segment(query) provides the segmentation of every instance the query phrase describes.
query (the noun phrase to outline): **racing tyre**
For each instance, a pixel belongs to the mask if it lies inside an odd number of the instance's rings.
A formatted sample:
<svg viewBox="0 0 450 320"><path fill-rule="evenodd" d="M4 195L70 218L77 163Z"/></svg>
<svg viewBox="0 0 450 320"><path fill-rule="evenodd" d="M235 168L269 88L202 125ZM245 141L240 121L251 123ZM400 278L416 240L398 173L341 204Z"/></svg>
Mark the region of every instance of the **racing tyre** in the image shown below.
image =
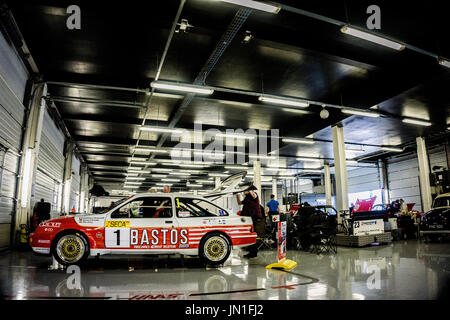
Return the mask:
<svg viewBox="0 0 450 320"><path fill-rule="evenodd" d="M231 252L231 244L229 240L226 236L222 234L217 232L213 232L208 234L201 240L199 248L199 255L203 262L207 265L220 265L224 263L228 258Z"/></svg>
<svg viewBox="0 0 450 320"><path fill-rule="evenodd" d="M89 253L89 244L85 237L81 233L73 231L74 232L69 232L59 235L53 240L51 250L52 256L61 264L66 266L71 265L80 265L85 262Z"/></svg>

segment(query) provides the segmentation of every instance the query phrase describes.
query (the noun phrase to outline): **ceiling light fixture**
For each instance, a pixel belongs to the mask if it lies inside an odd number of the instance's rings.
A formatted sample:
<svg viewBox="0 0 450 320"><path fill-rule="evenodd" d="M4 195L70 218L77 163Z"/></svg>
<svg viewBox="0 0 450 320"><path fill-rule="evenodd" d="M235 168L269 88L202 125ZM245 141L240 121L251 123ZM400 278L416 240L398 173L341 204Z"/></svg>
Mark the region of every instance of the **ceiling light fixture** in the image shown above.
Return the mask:
<svg viewBox="0 0 450 320"><path fill-rule="evenodd" d="M133 150L135 151L140 152L144 152L161 153L166 153L169 151L165 150L150 148L146 148L138 147Z"/></svg>
<svg viewBox="0 0 450 320"><path fill-rule="evenodd" d="M214 91L213 89L207 88L201 86L197 86L185 84L175 84L155 81L151 83L151 88L164 89L174 91L188 92L189 93L204 94L209 95L213 93Z"/></svg>
<svg viewBox="0 0 450 320"><path fill-rule="evenodd" d="M386 47L400 51L404 49L405 45L388 39L377 35L360 30L349 26L344 26L341 28L341 32L350 35L369 41Z"/></svg>
<svg viewBox="0 0 450 320"><path fill-rule="evenodd" d="M169 172L169 175L182 176L188 176L192 175L190 173L174 172Z"/></svg>
<svg viewBox="0 0 450 320"><path fill-rule="evenodd" d="M177 133L179 134L183 132L183 130L179 129L163 127L156 127L144 126L139 128L141 129L139 130L144 131L156 132L167 133Z"/></svg>
<svg viewBox="0 0 450 320"><path fill-rule="evenodd" d="M277 158L273 156L261 155L249 155L249 158L254 159L272 160L274 160Z"/></svg>
<svg viewBox="0 0 450 320"><path fill-rule="evenodd" d="M380 114L376 112L370 111L357 110L353 109L343 108L345 109L341 109L341 112L347 114L358 115L363 116L376 118L374 117L380 117Z"/></svg>
<svg viewBox="0 0 450 320"><path fill-rule="evenodd" d="M381 150L385 151L396 152L403 152L403 148L393 147L381 147Z"/></svg>
<svg viewBox="0 0 450 320"><path fill-rule="evenodd" d="M245 134L229 133L220 133L216 134L216 137L218 137L233 138L238 139L253 139L256 137L254 136Z"/></svg>
<svg viewBox="0 0 450 320"><path fill-rule="evenodd" d="M128 170L128 173L150 173L150 171L146 170Z"/></svg>
<svg viewBox="0 0 450 320"><path fill-rule="evenodd" d="M309 105L309 103L293 100L284 99L267 97L268 96L260 96L258 99L259 101L264 102L276 104L291 106L302 107L308 107Z"/></svg>
<svg viewBox="0 0 450 320"><path fill-rule="evenodd" d="M431 122L423 120L409 118L406 118L402 119L402 122L412 124L424 126L431 126L432 124Z"/></svg>
<svg viewBox="0 0 450 320"><path fill-rule="evenodd" d="M282 138L282 141L285 142L290 143L307 144L314 144L315 142L314 140L310 139L306 139L288 138Z"/></svg>
<svg viewBox="0 0 450 320"><path fill-rule="evenodd" d="M441 59L443 58L439 59L438 58L438 62L439 64L448 68L450 68L450 61L445 59Z"/></svg>
<svg viewBox="0 0 450 320"><path fill-rule="evenodd" d="M227 177L230 175L225 174L215 173L209 173L208 175L212 177Z"/></svg>
<svg viewBox="0 0 450 320"><path fill-rule="evenodd" d="M299 109L291 108L283 108L280 110L287 112L289 112L301 114L308 114L311 112L309 111Z"/></svg>
<svg viewBox="0 0 450 320"><path fill-rule="evenodd" d="M221 1L246 7L266 12L276 14L281 10L281 8L277 6L271 5L271 4L258 1L250 0L221 0Z"/></svg>
<svg viewBox="0 0 450 320"><path fill-rule="evenodd" d="M168 182L180 182L180 179L163 178L162 180L161 178L161 181Z"/></svg>
<svg viewBox="0 0 450 320"><path fill-rule="evenodd" d="M301 161L319 162L321 161L320 159L300 157L296 157L296 160Z"/></svg>
<svg viewBox="0 0 450 320"><path fill-rule="evenodd" d="M306 169L303 169L303 172L312 173L320 173L323 171L321 170Z"/></svg>

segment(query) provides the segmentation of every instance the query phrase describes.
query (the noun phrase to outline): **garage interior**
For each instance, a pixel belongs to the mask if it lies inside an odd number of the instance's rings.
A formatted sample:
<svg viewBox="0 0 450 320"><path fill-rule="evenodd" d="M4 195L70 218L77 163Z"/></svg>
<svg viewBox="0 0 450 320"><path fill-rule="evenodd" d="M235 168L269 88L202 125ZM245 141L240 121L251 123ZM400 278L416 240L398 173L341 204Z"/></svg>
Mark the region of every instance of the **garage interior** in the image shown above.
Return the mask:
<svg viewBox="0 0 450 320"><path fill-rule="evenodd" d="M449 174L450 158L450 48L446 12L437 5L408 5L381 1L381 30L367 30L369 1L303 2L283 0L271 3L277 12L268 12L242 5L242 1L177 0L124 3L37 0L33 1L0 1L0 296L12 300L69 297L142 300L157 299L283 300L308 299L436 299L447 293L449 280L450 246L446 240L428 242L419 237L401 237L388 243L357 247L339 246L336 253L316 253L288 247L287 256L299 264L292 271L268 270L264 267L277 260L277 247L261 248L256 259L244 259L242 250L235 249L222 267L205 267L195 258L163 255L103 256L89 260L82 272L82 289L67 289L65 270L49 270L51 258L34 254L29 248L24 249L23 236L31 228L33 209L42 198L50 204L50 216L92 213L124 197L154 189L160 193L167 184L175 193L205 196L229 176L246 170L245 181L255 184L263 207L274 193L283 213L289 212L294 204L331 205L340 213L362 199L375 199L373 204L382 206L402 198L418 215L430 211L436 196L450 192ZM347 34L346 25L390 39L401 46L394 49ZM215 201L233 215L241 210L232 194ZM381 288L371 288L367 281L377 267L381 281ZM75 3L80 13L79 25L72 18L78 12L67 9ZM100 186L104 194L93 194Z"/></svg>

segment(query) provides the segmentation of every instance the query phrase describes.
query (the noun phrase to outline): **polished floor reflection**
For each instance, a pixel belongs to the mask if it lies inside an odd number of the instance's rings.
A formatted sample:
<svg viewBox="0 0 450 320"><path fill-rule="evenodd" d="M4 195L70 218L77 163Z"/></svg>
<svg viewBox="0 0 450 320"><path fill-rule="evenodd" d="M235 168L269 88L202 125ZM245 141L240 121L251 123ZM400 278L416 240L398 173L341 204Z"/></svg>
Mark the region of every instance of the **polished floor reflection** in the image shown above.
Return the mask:
<svg viewBox="0 0 450 320"><path fill-rule="evenodd" d="M264 299L268 300L291 299L436 299L446 295L450 278L450 243L425 243L410 240L398 242L385 246L362 248L339 248L336 255L319 255L297 251L288 251L288 258L298 262L298 266L289 272L273 270L266 270L265 266L276 261L276 250L260 251L258 257L248 260L242 257L243 252L236 249L224 266L219 268L203 268L198 259L161 256L105 256L98 259L90 259L79 275L69 274L64 270L47 270L52 259L35 255L30 252L8 252L0 255L0 293L4 299L48 299L84 297L90 299L130 299L134 300L173 299L236 299Z"/></svg>

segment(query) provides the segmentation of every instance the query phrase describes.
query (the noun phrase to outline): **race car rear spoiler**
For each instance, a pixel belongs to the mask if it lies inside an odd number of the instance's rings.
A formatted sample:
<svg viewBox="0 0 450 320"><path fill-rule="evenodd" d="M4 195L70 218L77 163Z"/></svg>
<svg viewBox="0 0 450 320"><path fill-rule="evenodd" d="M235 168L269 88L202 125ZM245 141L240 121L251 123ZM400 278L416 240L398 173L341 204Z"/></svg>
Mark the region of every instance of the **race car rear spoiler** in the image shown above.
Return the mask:
<svg viewBox="0 0 450 320"><path fill-rule="evenodd" d="M223 181L222 181L221 185L217 187L209 193L202 197L209 198L216 197L218 198L224 195L240 193L250 188L254 184L251 182L245 183L241 183L245 177L247 173L246 171L241 171L228 177Z"/></svg>

